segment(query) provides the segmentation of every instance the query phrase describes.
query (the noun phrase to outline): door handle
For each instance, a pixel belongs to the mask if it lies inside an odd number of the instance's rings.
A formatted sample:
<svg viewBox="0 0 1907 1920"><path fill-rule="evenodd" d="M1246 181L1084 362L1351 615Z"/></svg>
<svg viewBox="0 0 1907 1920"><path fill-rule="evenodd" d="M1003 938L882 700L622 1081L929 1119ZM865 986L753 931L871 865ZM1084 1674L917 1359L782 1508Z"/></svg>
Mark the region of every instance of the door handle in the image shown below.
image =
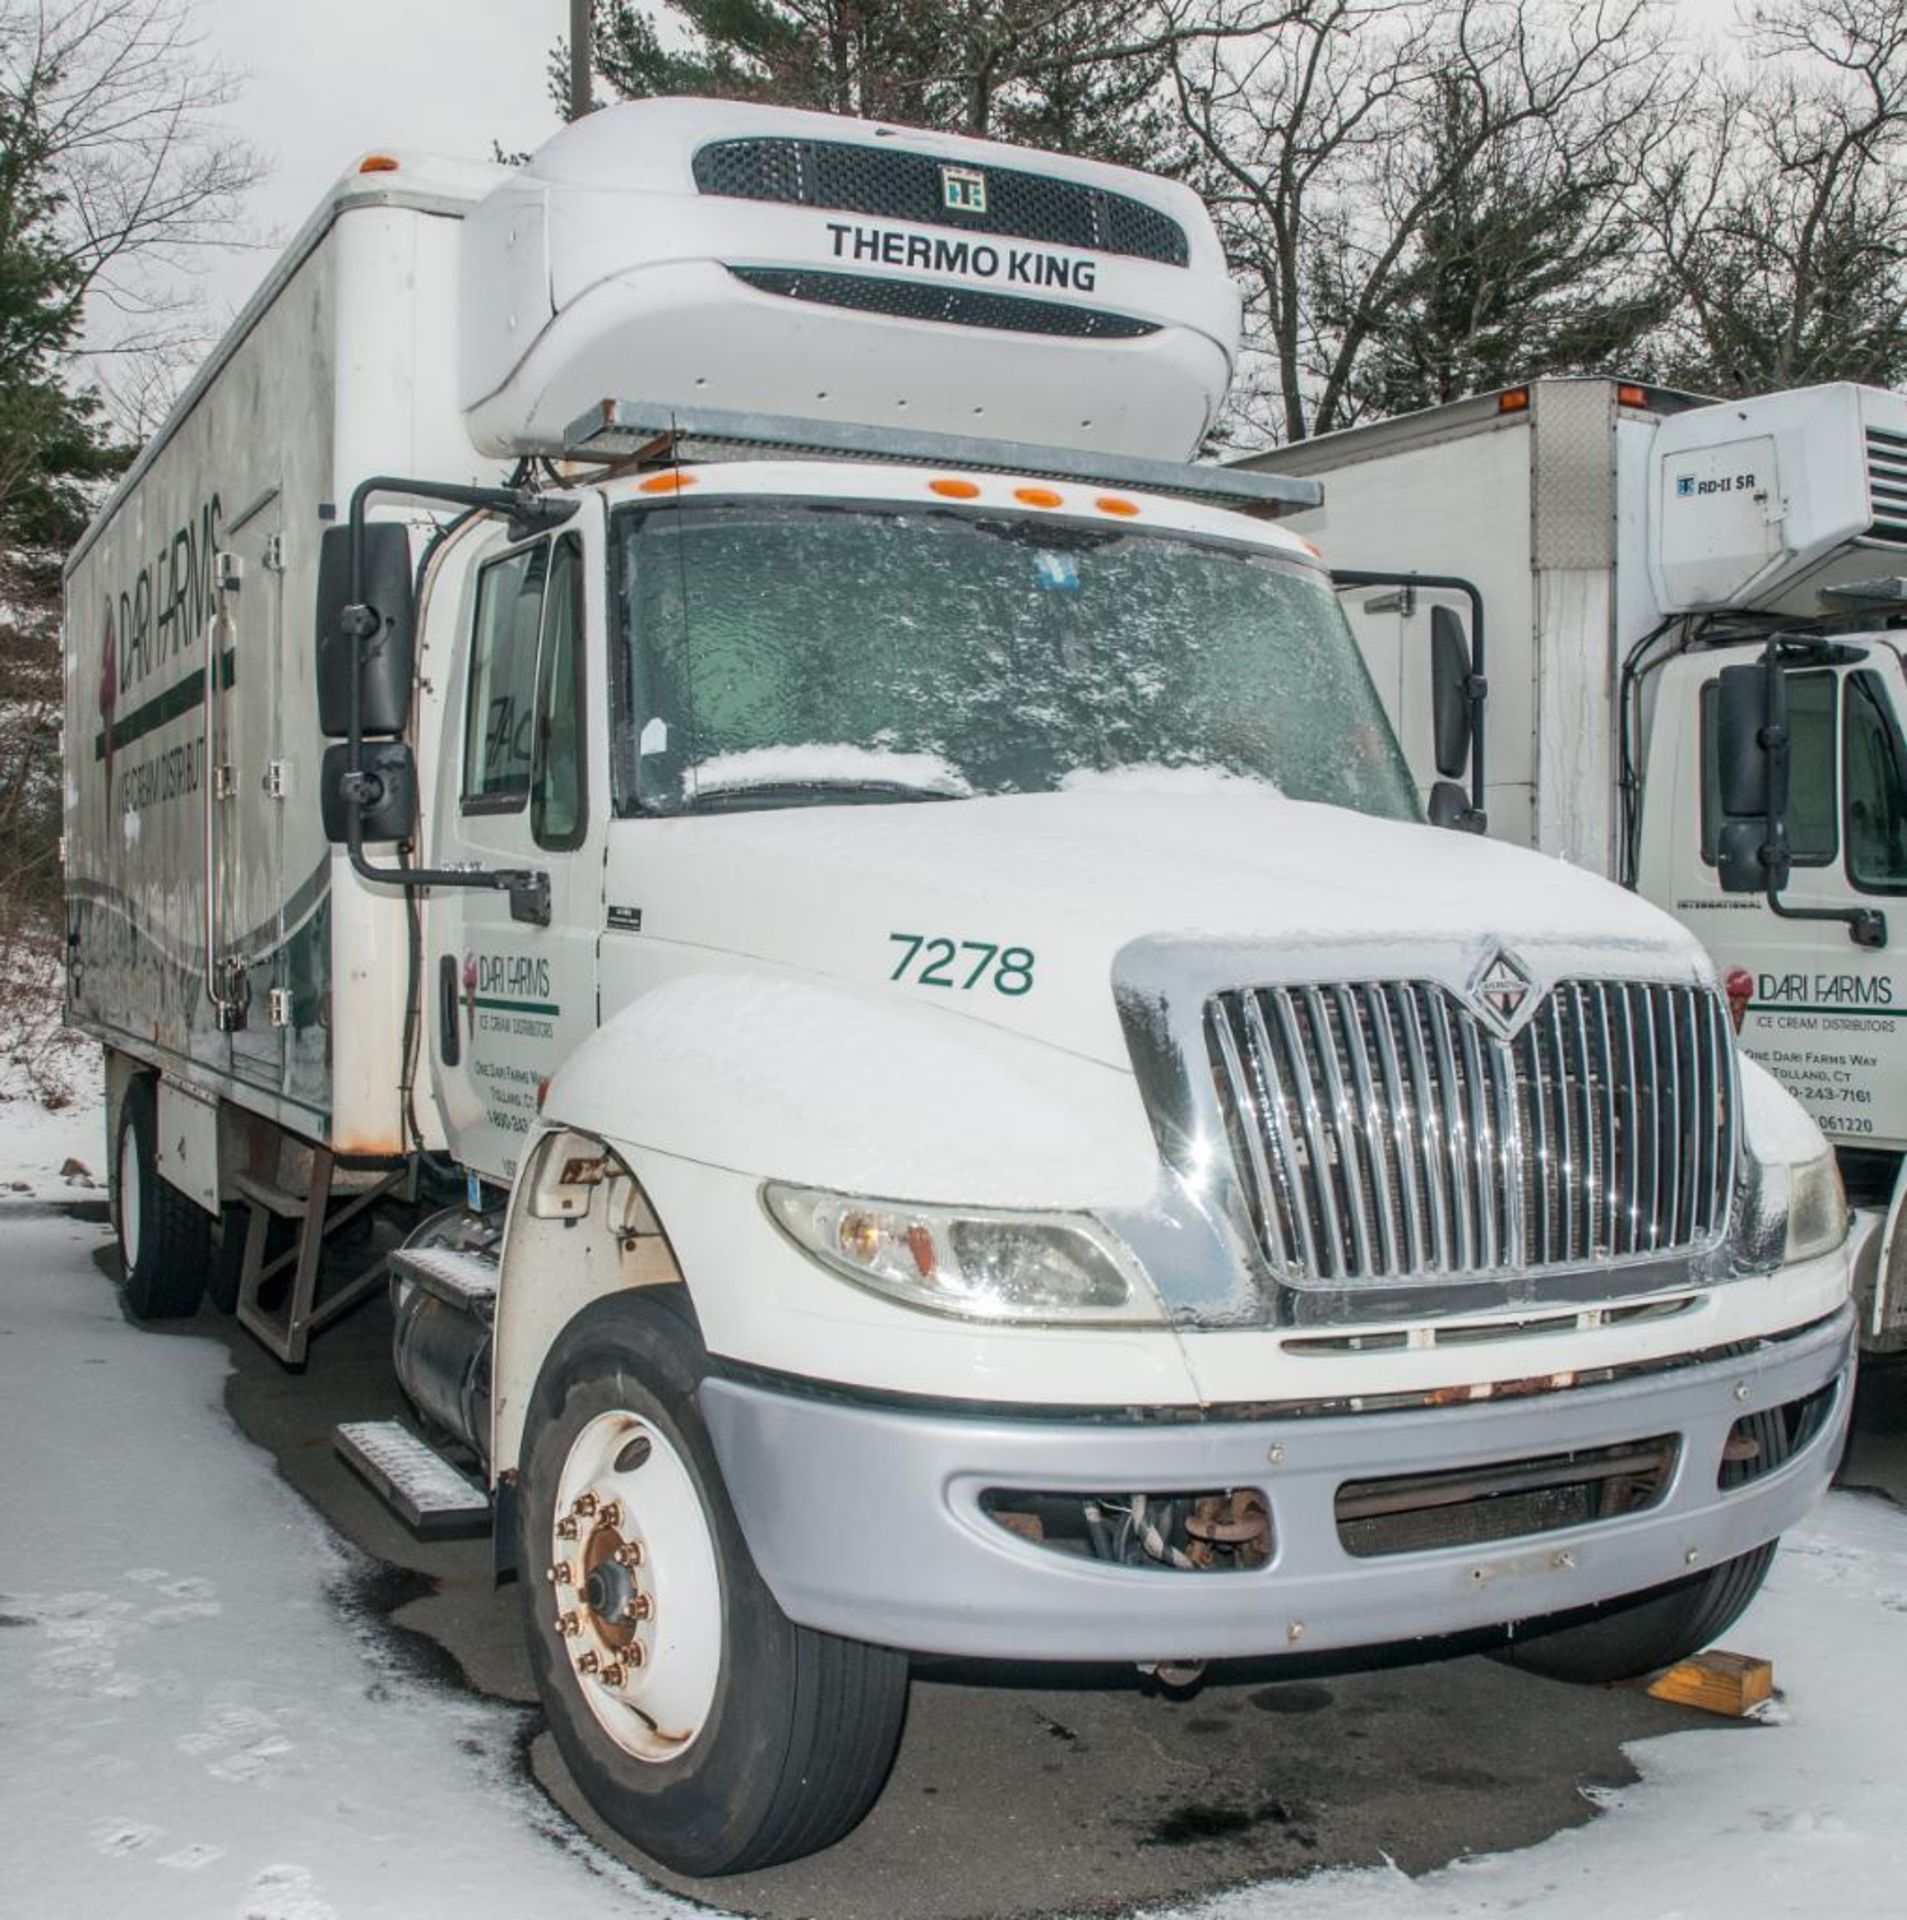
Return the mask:
<svg viewBox="0 0 1907 1920"><path fill-rule="evenodd" d="M444 1066L455 1067L461 1063L461 1032L458 1019L459 979L459 964L455 955L447 954L441 957L439 968L440 992L440 1055Z"/></svg>

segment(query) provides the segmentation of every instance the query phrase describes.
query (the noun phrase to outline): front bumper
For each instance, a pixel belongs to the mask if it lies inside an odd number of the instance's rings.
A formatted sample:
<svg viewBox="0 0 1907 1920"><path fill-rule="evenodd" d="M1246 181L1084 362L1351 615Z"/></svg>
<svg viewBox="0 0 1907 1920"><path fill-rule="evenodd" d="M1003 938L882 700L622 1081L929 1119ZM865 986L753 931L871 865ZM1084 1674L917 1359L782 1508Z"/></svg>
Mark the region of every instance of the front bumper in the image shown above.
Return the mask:
<svg viewBox="0 0 1907 1920"><path fill-rule="evenodd" d="M1741 1554L1778 1535L1806 1512L1828 1483L1848 1418L1854 1345L1853 1311L1848 1308L1748 1355L1540 1397L1368 1415L1138 1424L900 1411L712 1378L701 1387L702 1408L739 1521L761 1574L792 1621L847 1637L925 1653L999 1658L1139 1661L1236 1657L1380 1644L1456 1633L1567 1610L1658 1585ZM1595 1450L1667 1433L1681 1436L1678 1461L1662 1498L1644 1511L1517 1539L1357 1558L1341 1544L1334 1503L1342 1483ZM1116 1565L1056 1551L1004 1531L979 1506L988 1488L1108 1495L1251 1486L1265 1490L1275 1543L1269 1564L1248 1572L1190 1572ZM1717 1488L1724 1443L1738 1418L1803 1399L1832 1387L1828 1415L1790 1459L1731 1492Z"/></svg>

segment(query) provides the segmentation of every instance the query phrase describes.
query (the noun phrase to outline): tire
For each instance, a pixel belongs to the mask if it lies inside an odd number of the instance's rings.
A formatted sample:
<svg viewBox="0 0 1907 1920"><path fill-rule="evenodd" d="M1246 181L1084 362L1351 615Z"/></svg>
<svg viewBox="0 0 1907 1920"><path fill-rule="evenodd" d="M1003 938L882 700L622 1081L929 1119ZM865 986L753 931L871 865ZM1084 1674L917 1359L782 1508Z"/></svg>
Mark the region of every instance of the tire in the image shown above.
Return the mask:
<svg viewBox="0 0 1907 1920"><path fill-rule="evenodd" d="M1712 1643L1736 1621L1757 1594L1773 1561L1778 1542L1771 1542L1700 1574L1574 1614L1520 1625L1514 1640L1497 1657L1530 1673L1579 1684L1600 1684L1632 1679L1673 1665Z"/></svg>
<svg viewBox="0 0 1907 1920"><path fill-rule="evenodd" d="M673 1286L619 1295L585 1310L551 1348L530 1402L518 1503L520 1589L531 1664L555 1742L576 1783L604 1821L652 1858L684 1874L715 1875L759 1868L819 1850L850 1832L870 1807L888 1776L904 1716L908 1669L905 1655L801 1628L786 1620L755 1568L719 1474L696 1399L709 1363L683 1289Z"/></svg>
<svg viewBox="0 0 1907 1920"><path fill-rule="evenodd" d="M111 1212L117 1231L122 1268L122 1293L129 1314L141 1323L188 1317L196 1311L205 1290L210 1251L209 1215L159 1175L156 1162L157 1120L155 1082L146 1075L130 1080L122 1101L111 1171Z"/></svg>

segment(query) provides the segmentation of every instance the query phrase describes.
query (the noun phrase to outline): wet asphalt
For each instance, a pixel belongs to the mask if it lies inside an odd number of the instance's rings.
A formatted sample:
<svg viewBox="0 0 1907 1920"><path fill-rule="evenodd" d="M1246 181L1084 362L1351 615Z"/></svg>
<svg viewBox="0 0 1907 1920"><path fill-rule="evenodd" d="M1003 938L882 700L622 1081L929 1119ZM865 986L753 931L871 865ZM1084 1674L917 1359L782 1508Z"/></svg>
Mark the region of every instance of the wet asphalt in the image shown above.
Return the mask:
<svg viewBox="0 0 1907 1920"><path fill-rule="evenodd" d="M1594 1816L1592 1793L1633 1779L1623 1743L1715 1721L1630 1688L1576 1689L1518 1673L1472 1651L1418 1664L1342 1656L1214 1667L1194 1692L1173 1695L1130 1670L916 1664L906 1731L888 1787L861 1828L821 1856L719 1881L688 1880L656 1866L595 1823L543 1731L519 1637L517 1592L493 1584L487 1541L417 1541L334 1456L330 1431L340 1420L388 1418L403 1410L388 1364L389 1310L379 1297L318 1337L304 1372L293 1375L209 1307L160 1336L218 1340L233 1358L226 1403L241 1432L273 1455L287 1484L366 1557L334 1596L340 1608L376 1617L424 1684L477 1691L518 1711L523 1765L548 1798L603 1846L657 1882L718 1910L782 1920L1018 1920L1019 1916L1110 1914L1184 1901L1243 1882L1388 1861L1414 1874L1469 1854L1526 1846ZM1870 1364L1864 1373L1841 1484L1907 1503L1907 1358Z"/></svg>

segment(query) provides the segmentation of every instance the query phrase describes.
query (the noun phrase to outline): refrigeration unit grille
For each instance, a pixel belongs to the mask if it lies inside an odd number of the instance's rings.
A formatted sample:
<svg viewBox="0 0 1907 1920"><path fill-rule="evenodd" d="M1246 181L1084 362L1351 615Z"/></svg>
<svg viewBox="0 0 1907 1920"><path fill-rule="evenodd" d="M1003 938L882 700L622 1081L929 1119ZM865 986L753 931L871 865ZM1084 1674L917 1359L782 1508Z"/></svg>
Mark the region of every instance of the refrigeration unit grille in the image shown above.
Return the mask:
<svg viewBox="0 0 1907 1920"><path fill-rule="evenodd" d="M1078 182L1012 168L950 166L927 154L841 142L772 137L732 139L705 144L693 158L693 176L699 193L846 211L1145 259L1183 268L1189 264L1189 243L1177 220L1139 199ZM984 203L978 210L949 206L947 174L982 176Z"/></svg>
<svg viewBox="0 0 1907 1920"><path fill-rule="evenodd" d="M803 269L730 267L730 274L757 290L796 300L896 317L1054 336L1115 339L1140 338L1160 331L1155 323L1123 315L971 289Z"/></svg>
<svg viewBox="0 0 1907 1920"><path fill-rule="evenodd" d="M1866 466L1872 518L1870 537L1887 543L1907 546L1907 435L1871 427L1866 430Z"/></svg>
<svg viewBox="0 0 1907 1920"><path fill-rule="evenodd" d="M1735 1158L1736 1099L1733 1042L1719 997L1707 988L1593 979L1558 983L1508 1039L1439 983L1420 981L1286 986L1221 992L1207 1001L1205 1023L1211 1066L1234 1157L1264 1257L1297 1286L1377 1286L1436 1275L1467 1279L1669 1257L1716 1243L1726 1227Z"/></svg>

